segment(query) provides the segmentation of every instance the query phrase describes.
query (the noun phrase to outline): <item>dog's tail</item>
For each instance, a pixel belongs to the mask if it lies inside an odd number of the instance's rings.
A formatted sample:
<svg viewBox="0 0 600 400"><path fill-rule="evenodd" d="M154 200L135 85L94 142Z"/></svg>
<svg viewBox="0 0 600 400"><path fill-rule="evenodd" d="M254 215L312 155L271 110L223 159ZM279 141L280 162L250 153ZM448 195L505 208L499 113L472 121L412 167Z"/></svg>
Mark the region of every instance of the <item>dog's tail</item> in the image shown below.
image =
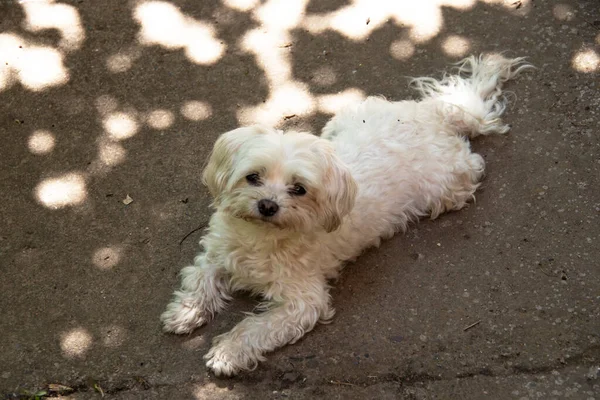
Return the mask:
<svg viewBox="0 0 600 400"><path fill-rule="evenodd" d="M411 81L411 85L422 94L424 101L433 100L441 103L437 108L442 115L445 124L449 124L462 134L466 134L471 137L493 133L506 133L510 127L504 124L500 118L505 110L507 101L502 94L501 88L503 83L517 75L524 70L533 67L522 58L509 59L497 54L486 54L478 57L472 56L463 60L457 64L457 73L453 75L446 75L440 80L426 77L416 78Z"/></svg>

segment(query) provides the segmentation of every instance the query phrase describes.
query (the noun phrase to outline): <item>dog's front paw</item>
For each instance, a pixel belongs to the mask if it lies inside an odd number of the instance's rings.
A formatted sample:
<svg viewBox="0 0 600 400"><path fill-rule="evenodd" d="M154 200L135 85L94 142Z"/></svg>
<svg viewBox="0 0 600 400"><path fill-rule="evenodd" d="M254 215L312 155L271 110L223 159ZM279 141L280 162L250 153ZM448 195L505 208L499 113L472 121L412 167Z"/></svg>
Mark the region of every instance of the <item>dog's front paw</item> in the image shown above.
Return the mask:
<svg viewBox="0 0 600 400"><path fill-rule="evenodd" d="M236 367L233 361L232 362L232 357L225 352L221 352L223 353L213 355L206 363L206 366L217 376L230 377L236 375L240 369Z"/></svg>
<svg viewBox="0 0 600 400"><path fill-rule="evenodd" d="M220 337L215 338L215 343L208 353L205 355L206 365L217 376L221 376L230 377L235 375L242 370L249 370L254 368L258 361L252 356L251 352L246 352L236 343L230 340L224 339L225 334Z"/></svg>
<svg viewBox="0 0 600 400"><path fill-rule="evenodd" d="M185 301L182 299L177 299L169 304L168 305L166 311L162 314L160 318L163 324L163 331L178 334L183 334L188 333L207 322L206 312L195 302L189 301Z"/></svg>

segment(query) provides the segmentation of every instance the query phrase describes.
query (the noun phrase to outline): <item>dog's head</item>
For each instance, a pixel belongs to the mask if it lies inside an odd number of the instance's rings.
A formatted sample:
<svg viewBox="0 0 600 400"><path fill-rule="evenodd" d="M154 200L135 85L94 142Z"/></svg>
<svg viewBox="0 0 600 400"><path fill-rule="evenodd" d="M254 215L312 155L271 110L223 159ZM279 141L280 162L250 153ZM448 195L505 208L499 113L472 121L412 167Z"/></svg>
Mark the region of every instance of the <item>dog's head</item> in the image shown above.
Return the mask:
<svg viewBox="0 0 600 400"><path fill-rule="evenodd" d="M310 231L321 227L330 233L339 226L343 218L353 208L357 190L357 186L346 166L337 157L330 142L310 134L294 132L285 133L273 129L257 126L241 128L225 133L217 140L203 175L203 181L213 196L215 208L230 215L253 223L299 231Z"/></svg>

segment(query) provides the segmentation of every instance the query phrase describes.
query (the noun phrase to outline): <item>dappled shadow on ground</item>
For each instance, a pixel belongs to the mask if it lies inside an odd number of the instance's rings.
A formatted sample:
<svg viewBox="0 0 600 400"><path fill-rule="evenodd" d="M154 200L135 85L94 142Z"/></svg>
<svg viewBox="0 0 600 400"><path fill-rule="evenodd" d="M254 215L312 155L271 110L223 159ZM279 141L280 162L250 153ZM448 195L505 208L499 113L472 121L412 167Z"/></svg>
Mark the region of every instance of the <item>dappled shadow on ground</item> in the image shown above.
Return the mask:
<svg viewBox="0 0 600 400"><path fill-rule="evenodd" d="M0 163L0 261L4 278L0 281L1 328L4 338L2 360L9 367L0 379L1 391L38 387L50 382L80 383L90 376L109 389L136 375L160 385L196 382L195 397L202 398L206 379L201 359L212 337L240 319L239 312L226 313L200 332L183 338L161 335L158 318L175 284L177 271L192 259L200 230L181 243L185 235L208 221L208 193L200 186L199 173L216 136L239 125L257 122L318 133L329 116L345 103L378 93L392 99L410 98L405 77L435 74L464 55L486 51L503 51L528 56L540 70L516 91L519 102L509 117L542 137L535 140L527 136L525 149L513 153L522 170L505 172L503 184L553 171L530 159L528 154L562 154L566 167L586 176L575 182L581 190L597 181L585 160L597 160L597 138L592 135L590 108L597 107L597 74L600 67L598 26L600 18L595 2L435 0L419 1L279 1L275 0L62 2L26 0L0 3L0 116L2 156ZM328 346L330 339L361 347L377 336L358 319L379 313L386 319L391 340L371 351L381 358L376 370L386 374L405 366L418 351L444 352L428 348L412 322L415 299L436 320L446 318L415 277L431 282L433 290L460 291L458 274L448 282L432 266L405 280L418 253L393 250L401 243L428 251L427 240L436 240L435 224L425 224L425 239L416 235L394 241L349 269L356 275L344 277L336 296L339 312L337 325L319 329L299 346L272 355L272 364L239 381L252 383L264 379L278 389L277 378L289 368L289 357L311 383L322 373L332 376L340 362L350 375L367 375L355 357L336 356L336 351L349 353L342 345ZM538 195L542 180L525 179L532 188L494 194L520 204ZM490 161L499 157L485 145L492 142L508 158L515 141L490 138L478 146ZM439 236L458 247L473 228L440 229ZM457 305L459 318L476 318L476 305ZM451 329L439 333L453 338L455 348L477 339L455 339ZM480 222L491 217L473 208L467 215ZM370 279L361 272L367 265L383 278ZM488 257L483 251L467 258L475 264ZM463 217L452 215L448 227ZM496 197L482 193L483 203ZM252 306L247 304L234 307L235 312ZM491 168L509 167L510 160ZM555 150L560 140L566 147ZM234 389L227 392L245 397Z"/></svg>

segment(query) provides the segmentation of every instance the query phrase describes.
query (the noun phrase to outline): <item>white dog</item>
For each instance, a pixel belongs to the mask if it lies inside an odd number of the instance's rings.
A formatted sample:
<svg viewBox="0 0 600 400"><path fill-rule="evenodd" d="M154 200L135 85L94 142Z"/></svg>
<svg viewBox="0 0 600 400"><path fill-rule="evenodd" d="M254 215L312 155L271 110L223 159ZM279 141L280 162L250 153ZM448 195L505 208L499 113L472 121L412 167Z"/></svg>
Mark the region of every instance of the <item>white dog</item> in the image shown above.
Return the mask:
<svg viewBox="0 0 600 400"><path fill-rule="evenodd" d="M263 297L262 313L248 316L230 331L217 337L205 358L216 375L232 375L255 367L265 353L298 340L319 322L328 322L333 316L328 280L337 276L345 261L354 259L367 247L379 245L380 241L407 227L408 222L428 215L434 218L446 211L461 209L472 199L484 172L484 158L471 151L468 139L482 134L505 133L510 129L500 119L506 104L500 89L502 84L529 66L521 58L507 59L499 55L487 55L477 58L471 57L459 64L457 75L446 76L440 81L429 78L415 78L412 83L422 94L422 101L389 102L381 98L371 97L338 113L325 127L321 138L307 133L281 131L259 126L240 128L223 134L217 141L203 175L203 181L213 196L215 212L210 221L208 231L201 241L204 251L195 258L194 265L181 270L182 284L161 318L165 331L181 334L190 332L205 323L225 307L232 291L248 290Z"/></svg>

